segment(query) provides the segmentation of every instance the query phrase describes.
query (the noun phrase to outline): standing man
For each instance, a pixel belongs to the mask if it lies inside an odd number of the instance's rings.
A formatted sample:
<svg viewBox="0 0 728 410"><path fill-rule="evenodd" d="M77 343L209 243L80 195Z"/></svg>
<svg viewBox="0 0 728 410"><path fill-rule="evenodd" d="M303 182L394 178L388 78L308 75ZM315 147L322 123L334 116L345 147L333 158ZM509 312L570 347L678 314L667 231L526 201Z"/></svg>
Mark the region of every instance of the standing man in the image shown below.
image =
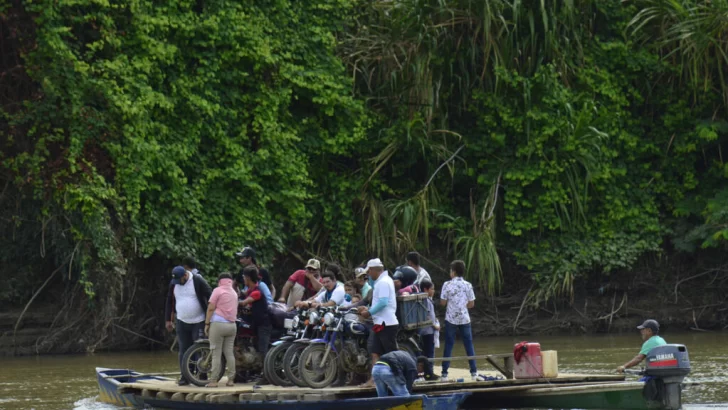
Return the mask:
<svg viewBox="0 0 728 410"><path fill-rule="evenodd" d="M378 257L367 262L366 272L374 281L372 301L370 309L364 306L358 307L359 314L365 318L372 317L374 325L370 333L367 346L372 359L372 363L376 363L383 354L398 350L396 338L399 324L396 315L396 294L393 281L385 270L384 266ZM371 387L374 383L371 378L364 386Z"/></svg>
<svg viewBox="0 0 728 410"><path fill-rule="evenodd" d="M451 357L456 335L459 332L468 356L475 356L469 313L468 310L474 307L475 298L472 285L463 278L465 271L465 263L461 260L454 260L450 266L450 275L452 279L444 283L441 292L441 305L446 306L445 327L445 344L443 358ZM477 374L476 360L469 360L471 376L473 381L481 380ZM443 361L441 381L448 381L449 361Z"/></svg>
<svg viewBox="0 0 728 410"><path fill-rule="evenodd" d="M291 275L288 279L282 290L279 302L287 304L289 308L294 307L295 302L307 299L315 295L323 286L320 281L320 262L315 259L310 259L306 265L305 270L298 270Z"/></svg>
<svg viewBox="0 0 728 410"><path fill-rule="evenodd" d="M206 310L212 291L209 285L202 276L186 269L182 266L177 266L172 271L173 278L170 284L167 297L165 310L166 328L171 332L175 327L172 321L176 312L176 327L179 349L180 371L184 365L182 359L187 349L199 338L203 337ZM186 385L190 382L184 378L184 372L177 385Z"/></svg>
<svg viewBox="0 0 728 410"><path fill-rule="evenodd" d="M642 362L653 348L660 346L665 345L666 341L662 337L658 335L659 331L659 324L656 320L648 319L641 325L636 328L640 330L641 337L644 342L639 353L632 360L617 368L618 372L623 373L624 370L635 366Z"/></svg>
<svg viewBox="0 0 728 410"><path fill-rule="evenodd" d="M417 277L414 282L414 284L419 286L423 280L432 281L430 275L425 269L420 266L420 255L417 251L413 251L408 253L406 257L406 261L407 265L414 269L417 273Z"/></svg>
<svg viewBox="0 0 728 410"><path fill-rule="evenodd" d="M367 273L364 268L356 268L355 273L355 279L361 288L361 293L362 299L366 299L367 296L371 289L369 282Z"/></svg>
<svg viewBox="0 0 728 410"><path fill-rule="evenodd" d="M271 295L267 302L272 303L275 299L276 293L276 289L273 283L270 275L267 269L259 267L256 260L256 253L254 249L250 247L245 247L240 250L241 251L234 253L239 263L242 267L236 278L236 284L238 289L244 284L243 275L243 269L248 266L257 266L260 281L266 285L268 294L266 296Z"/></svg>
<svg viewBox="0 0 728 410"><path fill-rule="evenodd" d="M394 396L408 396L412 393L412 389L414 381L417 376L417 366L414 360L410 354L406 352L397 350L383 355L374 365L372 369L372 375L376 388L378 397L388 397L388 389L391 390Z"/></svg>

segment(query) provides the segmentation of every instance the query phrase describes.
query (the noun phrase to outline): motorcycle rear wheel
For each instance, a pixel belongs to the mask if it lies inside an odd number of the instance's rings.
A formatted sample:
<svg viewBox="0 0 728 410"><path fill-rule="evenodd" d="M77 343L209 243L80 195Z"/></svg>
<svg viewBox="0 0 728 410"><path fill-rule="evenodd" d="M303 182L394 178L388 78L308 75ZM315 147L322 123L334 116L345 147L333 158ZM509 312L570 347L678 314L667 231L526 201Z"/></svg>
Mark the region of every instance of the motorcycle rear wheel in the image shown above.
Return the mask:
<svg viewBox="0 0 728 410"><path fill-rule="evenodd" d="M299 361L299 371L301 377L309 387L319 389L329 387L337 380L339 367L337 355L333 351L329 351L323 366L321 364L323 357L326 354L327 344L315 344L307 347L301 354Z"/></svg>
<svg viewBox="0 0 728 410"><path fill-rule="evenodd" d="M309 345L301 343L293 343L286 352L283 358L284 371L288 380L298 387L309 387L300 376L299 368L299 361L302 351Z"/></svg>
<svg viewBox="0 0 728 410"><path fill-rule="evenodd" d="M418 352L414 344L409 341L404 341L406 342L402 342L398 343L399 350L409 353L416 361L417 358L417 352Z"/></svg>
<svg viewBox="0 0 728 410"><path fill-rule="evenodd" d="M287 351L293 343L291 342L284 342L270 349L266 355L264 362L264 375L268 381L275 385L287 387L289 386L293 386L293 382L288 379L284 366L284 358Z"/></svg>
<svg viewBox="0 0 728 410"><path fill-rule="evenodd" d="M211 375L212 367L212 352L209 343L195 343L187 349L183 356L182 376L194 385L203 387L207 384L213 381L218 382L222 377L226 367L226 363L224 355L221 358L221 364L220 369L217 375Z"/></svg>

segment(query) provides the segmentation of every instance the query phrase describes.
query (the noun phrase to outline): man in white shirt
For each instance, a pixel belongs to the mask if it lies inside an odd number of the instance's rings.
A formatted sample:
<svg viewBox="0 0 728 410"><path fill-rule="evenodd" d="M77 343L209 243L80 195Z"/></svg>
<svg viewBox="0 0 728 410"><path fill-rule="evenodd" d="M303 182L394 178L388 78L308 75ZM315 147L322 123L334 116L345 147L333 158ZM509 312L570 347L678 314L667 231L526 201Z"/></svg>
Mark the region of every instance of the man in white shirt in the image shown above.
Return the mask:
<svg viewBox="0 0 728 410"><path fill-rule="evenodd" d="M311 301L299 301L295 303L295 307L300 308L311 308L333 306L339 306L344 302L346 293L345 292L344 286L337 283L334 273L327 271L321 277L321 281L323 288L321 292Z"/></svg>
<svg viewBox="0 0 728 410"><path fill-rule="evenodd" d="M452 279L444 283L441 292L441 305L446 306L445 329L445 344L443 358L451 357L456 335L459 332L468 356L475 356L469 313L468 309L474 308L475 298L472 285L463 279L465 272L465 263L461 260L454 260L450 266L450 275ZM469 360L472 381L483 380L477 374L476 360ZM447 381L450 361L443 361L441 381Z"/></svg>
<svg viewBox="0 0 728 410"><path fill-rule="evenodd" d="M204 337L204 329L207 305L212 292L209 285L202 276L186 269L182 266L177 266L172 271L173 278L170 284L165 315L167 319L167 328L170 332L175 327L178 338L180 369L185 365L182 361L185 351L199 338ZM182 375L177 384L184 385L190 384ZM176 326L172 326L173 314L176 314Z"/></svg>
<svg viewBox="0 0 728 410"><path fill-rule="evenodd" d="M370 333L367 346L372 359L372 363L376 363L382 355L398 349L396 338L399 324L396 315L396 294L393 281L385 270L384 266L378 257L367 262L366 273L375 281L372 293L372 302L369 308L362 306L358 308L359 314L365 318L372 317L374 325ZM374 385L371 378L364 386Z"/></svg>
<svg viewBox="0 0 728 410"><path fill-rule="evenodd" d="M407 265L411 267L416 271L418 275L414 283L415 285L419 286L423 280L432 282L431 278L429 274L425 269L420 266L420 255L417 251L412 251L407 254L406 261Z"/></svg>

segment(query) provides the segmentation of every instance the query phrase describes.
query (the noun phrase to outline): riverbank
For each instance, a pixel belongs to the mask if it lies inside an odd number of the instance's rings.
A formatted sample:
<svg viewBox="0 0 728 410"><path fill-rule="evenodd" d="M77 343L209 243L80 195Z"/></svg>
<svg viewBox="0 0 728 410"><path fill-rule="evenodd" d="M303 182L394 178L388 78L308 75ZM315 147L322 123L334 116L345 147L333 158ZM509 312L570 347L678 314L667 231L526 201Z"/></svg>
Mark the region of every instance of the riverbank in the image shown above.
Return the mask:
<svg viewBox="0 0 728 410"><path fill-rule="evenodd" d="M700 304L698 300L681 299L680 303L668 303L656 296L649 297L617 292L600 296L576 297L573 304L558 304L554 302L535 307L526 299L526 291L522 293L491 298L480 296L471 315L474 334L480 336L559 335L617 334L634 331L636 325L648 318L657 319L661 324L663 332L711 332L725 329L728 322L728 308L725 303ZM21 309L0 313L0 351L2 356L92 352L91 347L80 337L62 344L63 348L53 349L45 344L49 337L63 328L63 324L53 323L56 307L47 305L37 305L30 308L25 314L16 332L14 331ZM138 322L148 324L142 329L131 329L115 325L110 336L113 340L123 338L125 343L110 343L109 347L96 350L168 349L174 341L173 336L165 331L161 312L141 318ZM438 317L444 318L444 310L438 306Z"/></svg>

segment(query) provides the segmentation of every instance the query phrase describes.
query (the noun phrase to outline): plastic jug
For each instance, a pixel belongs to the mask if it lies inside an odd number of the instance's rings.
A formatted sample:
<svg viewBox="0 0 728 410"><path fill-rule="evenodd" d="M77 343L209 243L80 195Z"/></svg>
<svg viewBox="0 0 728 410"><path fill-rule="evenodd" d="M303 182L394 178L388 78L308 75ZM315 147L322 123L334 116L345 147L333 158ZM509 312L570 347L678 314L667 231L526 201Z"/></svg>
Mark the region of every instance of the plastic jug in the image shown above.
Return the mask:
<svg viewBox="0 0 728 410"><path fill-rule="evenodd" d="M541 351L543 372L543 377L548 378L554 378L558 377L558 360L557 351L553 350L546 351Z"/></svg>

